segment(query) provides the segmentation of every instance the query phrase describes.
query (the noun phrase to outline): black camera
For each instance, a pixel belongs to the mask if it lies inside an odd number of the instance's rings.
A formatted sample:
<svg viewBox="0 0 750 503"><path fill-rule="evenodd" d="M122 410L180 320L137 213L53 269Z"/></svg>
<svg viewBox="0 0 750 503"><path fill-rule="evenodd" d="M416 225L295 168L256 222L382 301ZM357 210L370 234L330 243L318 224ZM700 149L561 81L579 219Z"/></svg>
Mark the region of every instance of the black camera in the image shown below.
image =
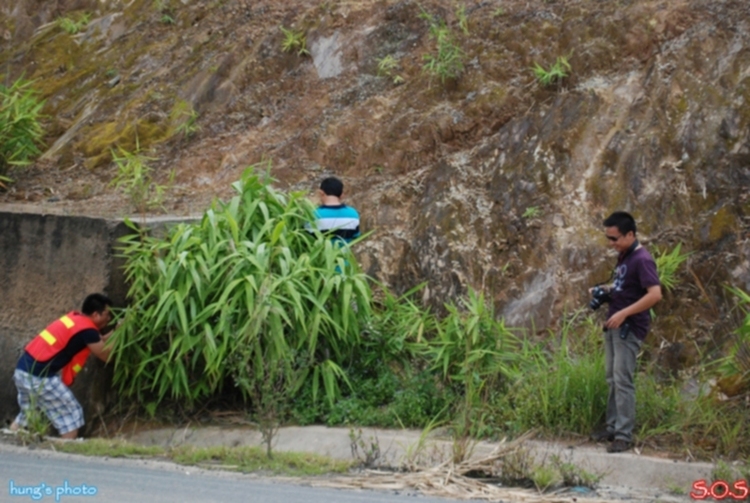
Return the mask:
<svg viewBox="0 0 750 503"><path fill-rule="evenodd" d="M591 290L592 298L589 305L592 310L598 310L602 305L611 301L611 298L608 292L602 287L597 285Z"/></svg>

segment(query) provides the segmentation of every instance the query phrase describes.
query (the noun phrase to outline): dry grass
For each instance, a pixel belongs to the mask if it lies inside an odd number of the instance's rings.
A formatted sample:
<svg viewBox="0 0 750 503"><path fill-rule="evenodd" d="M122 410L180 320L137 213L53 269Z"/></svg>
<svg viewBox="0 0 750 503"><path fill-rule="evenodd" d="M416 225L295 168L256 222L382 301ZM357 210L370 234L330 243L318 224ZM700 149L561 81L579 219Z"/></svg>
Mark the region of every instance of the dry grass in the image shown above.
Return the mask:
<svg viewBox="0 0 750 503"><path fill-rule="evenodd" d="M456 463L450 460L433 467L406 472L392 472L373 470L367 470L355 476L339 477L310 481L312 486L345 489L395 490L418 490L424 495L462 499L472 499L498 501L510 501L528 503L566 503L576 501L574 497L557 494L541 494L532 490L507 487L501 487L497 484L505 459L523 450L523 444L533 436L534 432L530 432L509 443L502 442L486 457L466 460ZM586 497L586 503L605 503L609 500Z"/></svg>

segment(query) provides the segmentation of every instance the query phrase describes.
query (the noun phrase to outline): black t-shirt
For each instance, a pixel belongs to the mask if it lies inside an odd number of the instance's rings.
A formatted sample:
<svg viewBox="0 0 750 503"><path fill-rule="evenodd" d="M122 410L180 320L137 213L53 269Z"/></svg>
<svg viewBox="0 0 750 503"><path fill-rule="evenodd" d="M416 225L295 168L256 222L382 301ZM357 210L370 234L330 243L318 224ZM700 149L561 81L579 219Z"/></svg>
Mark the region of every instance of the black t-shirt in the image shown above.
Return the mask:
<svg viewBox="0 0 750 503"><path fill-rule="evenodd" d="M19 360L16 368L36 376L51 376L55 374L68 364L75 355L82 350L89 344L98 342L102 339L100 333L95 329L85 329L72 336L68 343L61 351L48 361L40 362L36 361L29 353L25 351Z"/></svg>

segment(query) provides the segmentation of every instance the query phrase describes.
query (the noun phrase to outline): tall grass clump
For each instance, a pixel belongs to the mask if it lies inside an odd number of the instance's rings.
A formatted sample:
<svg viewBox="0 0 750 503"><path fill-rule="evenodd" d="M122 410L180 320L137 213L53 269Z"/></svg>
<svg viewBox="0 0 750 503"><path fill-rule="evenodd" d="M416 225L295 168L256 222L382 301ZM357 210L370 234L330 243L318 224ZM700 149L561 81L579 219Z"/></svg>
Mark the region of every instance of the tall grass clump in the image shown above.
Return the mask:
<svg viewBox="0 0 750 503"><path fill-rule="evenodd" d="M543 86L547 87L554 83L559 82L568 77L569 73L572 69L567 57L563 56L559 56L554 63L547 69L537 63L535 65L532 69L537 81Z"/></svg>
<svg viewBox="0 0 750 503"><path fill-rule="evenodd" d="M463 61L466 55L460 47L453 32L444 20L435 18L427 12L423 11L420 17L428 21L430 37L435 41L435 49L433 53L425 54L423 58L425 62L422 69L434 77L438 77L443 84L449 79L457 79L464 70Z"/></svg>
<svg viewBox="0 0 750 503"><path fill-rule="evenodd" d="M680 395L680 390L677 382L659 382L650 371L642 371L637 374L635 379L636 399L636 418L637 438L643 440L658 435L671 433L680 421L680 411L684 404L684 400Z"/></svg>
<svg viewBox="0 0 750 503"><path fill-rule="evenodd" d="M290 29L280 26L280 30L282 31L284 38L282 42L282 51L286 53L296 52L298 56L310 55L307 45L306 36L304 32L295 30L291 28Z"/></svg>
<svg viewBox="0 0 750 503"><path fill-rule="evenodd" d="M29 164L37 156L41 153L39 147L42 143L44 132L41 122L42 117L41 110L44 104L39 98L38 93L33 87L33 83L20 78L9 86L0 84L0 174L3 174L7 167L14 165L20 166Z"/></svg>
<svg viewBox="0 0 750 503"><path fill-rule="evenodd" d="M142 153L137 145L135 152L131 152L119 146L116 152L113 148L111 152L113 160L117 167L117 173L109 184L127 195L134 208L141 214L151 209L161 206L165 192L171 183L175 172L170 173L170 179L168 185L162 185L155 182L152 175L153 170L149 163L155 159Z"/></svg>
<svg viewBox="0 0 750 503"><path fill-rule="evenodd" d="M506 428L517 432L537 428L553 433L572 433L587 434L602 418L606 410L607 393L601 333L601 328L590 317L581 321L577 315L563 324L559 334L552 334L550 347L527 341L521 351L523 363L518 369L515 381L510 386L507 393L500 402Z"/></svg>
<svg viewBox="0 0 750 503"><path fill-rule="evenodd" d="M665 249L661 250L657 249L657 253L655 259L660 282L663 287L669 291L673 290L678 283L677 272L681 264L685 262L691 254L689 253L681 253L681 249L682 243L680 243L670 252Z"/></svg>
<svg viewBox="0 0 750 503"><path fill-rule="evenodd" d="M727 390L731 387L734 395L750 390L750 294L738 288L727 288L740 303L744 316L739 326L735 331L726 355L717 362L718 371Z"/></svg>
<svg viewBox="0 0 750 503"><path fill-rule="evenodd" d="M289 394L308 382L314 399L323 394L332 402L346 376L342 369L351 359L371 310L371 292L365 276L360 272L347 247L338 246L323 235L306 231L306 225L313 221L313 206L301 193L284 194L273 189L268 179L257 176L253 166L233 186L237 194L228 202L215 202L199 222L176 225L163 237L154 237L133 226L136 233L122 238L130 303L115 343L115 381L124 396L159 402L168 397L191 403L219 392L226 381L232 382L245 397L252 399L258 390L282 386Z"/></svg>
<svg viewBox="0 0 750 503"><path fill-rule="evenodd" d="M372 315L362 334L359 346L350 366L346 370L351 386L342 391L342 397L330 406L326 403L314 403L309 388L295 398L292 415L298 423L307 424L319 421L329 425L348 425L392 427L424 427L437 418L442 421L449 417L458 397L451 386L445 384L438 373L430 370L427 349L429 342L435 338L438 320L434 313L422 307L416 296L424 285L420 285L401 295L395 295L382 285L375 286Z"/></svg>
<svg viewBox="0 0 750 503"><path fill-rule="evenodd" d="M457 413L455 431L462 435L483 435L494 420L488 407L494 393L510 381L518 366L520 342L512 331L506 327L503 319L496 319L492 302L487 302L482 294L470 289L467 296L459 300L459 304L449 303L445 305L448 314L438 324L436 337L430 341L427 350L432 368L440 373L446 383L457 389L463 403L456 403Z"/></svg>
<svg viewBox="0 0 750 503"><path fill-rule="evenodd" d="M69 35L74 35L82 31L88 24L90 20L90 14L84 12L77 21L73 19L68 17L62 17L57 19L57 23L59 27Z"/></svg>

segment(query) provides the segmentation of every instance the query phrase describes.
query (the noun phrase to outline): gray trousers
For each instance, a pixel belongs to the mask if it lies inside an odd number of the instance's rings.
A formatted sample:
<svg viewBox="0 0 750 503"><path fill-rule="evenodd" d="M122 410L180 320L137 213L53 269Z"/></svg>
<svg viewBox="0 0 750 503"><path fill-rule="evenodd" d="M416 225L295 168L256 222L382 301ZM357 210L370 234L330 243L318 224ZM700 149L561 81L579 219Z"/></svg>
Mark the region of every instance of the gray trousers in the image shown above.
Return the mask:
<svg viewBox="0 0 750 503"><path fill-rule="evenodd" d="M606 416L607 430L614 433L616 439L632 442L632 435L635 423L636 410L635 399L635 386L634 382L637 356L642 343L631 331L624 340L620 336L620 328L606 330L604 337L605 341L605 359L606 379L609 389Z"/></svg>

